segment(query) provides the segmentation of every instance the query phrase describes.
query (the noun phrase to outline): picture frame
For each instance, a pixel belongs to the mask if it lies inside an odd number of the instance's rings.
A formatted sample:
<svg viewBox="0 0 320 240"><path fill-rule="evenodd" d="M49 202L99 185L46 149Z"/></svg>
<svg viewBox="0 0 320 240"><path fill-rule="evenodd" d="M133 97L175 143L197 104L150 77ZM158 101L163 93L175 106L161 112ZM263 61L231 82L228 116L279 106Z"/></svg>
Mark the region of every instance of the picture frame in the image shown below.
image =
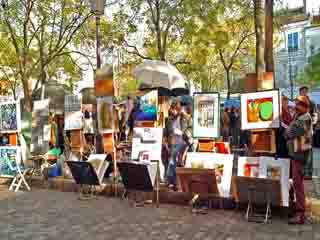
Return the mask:
<svg viewBox="0 0 320 240"><path fill-rule="evenodd" d="M137 104L138 102L138 110L136 114L136 121L141 122L154 122L158 120L158 92L157 90L153 90L141 96L137 97L138 99Z"/></svg>
<svg viewBox="0 0 320 240"><path fill-rule="evenodd" d="M273 89L275 90L270 90L247 93L241 95L241 130L267 129L272 129L280 127L281 105L280 98L280 94L278 89Z"/></svg>
<svg viewBox="0 0 320 240"><path fill-rule="evenodd" d="M21 108L20 101L18 100L16 101L5 101L0 103L0 132L3 133L14 133L21 132Z"/></svg>
<svg viewBox="0 0 320 240"><path fill-rule="evenodd" d="M220 137L220 94L216 92L196 92L193 96L193 137L198 138L211 139Z"/></svg>
<svg viewBox="0 0 320 240"><path fill-rule="evenodd" d="M115 119L113 105L113 97L109 96L107 97L101 97L97 98L97 102L98 124L99 132L103 134L112 133L114 132L115 126Z"/></svg>
<svg viewBox="0 0 320 240"><path fill-rule="evenodd" d="M7 177L11 178L14 177L14 173L11 168L12 166L13 168L18 164L19 166L23 164L22 162L21 149L20 147L16 146L1 146L0 149L0 176L3 177Z"/></svg>
<svg viewBox="0 0 320 240"><path fill-rule="evenodd" d="M260 163L260 168L259 170L260 174L259 178L265 178L277 180L280 180L281 186L281 188L282 206L287 207L289 207L289 191L290 183L289 185L290 169L290 159L286 159L282 158L276 159L272 157L259 157L261 158ZM268 170L272 168L279 172L275 174L271 173L274 176L270 176L270 171Z"/></svg>
<svg viewBox="0 0 320 240"><path fill-rule="evenodd" d="M217 182L220 195L226 198L230 196L231 185L232 179L232 175L234 155L232 154L219 154L215 153L195 152L188 152L185 167L187 168L196 169L200 168L205 169L215 169L215 173L218 179Z"/></svg>

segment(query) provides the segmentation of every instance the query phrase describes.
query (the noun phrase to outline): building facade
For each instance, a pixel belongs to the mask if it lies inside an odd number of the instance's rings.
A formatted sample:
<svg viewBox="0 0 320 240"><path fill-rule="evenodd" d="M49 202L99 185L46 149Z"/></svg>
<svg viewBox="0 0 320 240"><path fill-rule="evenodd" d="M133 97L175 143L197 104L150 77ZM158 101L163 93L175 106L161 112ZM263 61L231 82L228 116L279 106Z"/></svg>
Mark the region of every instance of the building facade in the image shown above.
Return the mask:
<svg viewBox="0 0 320 240"><path fill-rule="evenodd" d="M279 18L280 28L280 43L274 51L275 73L276 84L277 88L294 89L298 87L297 79L299 74L303 72L306 65L310 61L310 57L320 52L320 26L319 21L320 11L315 9L312 12L306 13L304 8L297 8L299 9L288 10L287 16Z"/></svg>

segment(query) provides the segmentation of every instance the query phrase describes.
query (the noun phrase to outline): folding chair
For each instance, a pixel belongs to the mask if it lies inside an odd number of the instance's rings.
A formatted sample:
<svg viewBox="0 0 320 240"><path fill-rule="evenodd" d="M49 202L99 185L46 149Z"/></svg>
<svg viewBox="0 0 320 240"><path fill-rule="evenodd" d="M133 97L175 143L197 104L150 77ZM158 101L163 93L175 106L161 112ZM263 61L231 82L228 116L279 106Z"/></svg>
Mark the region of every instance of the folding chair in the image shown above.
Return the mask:
<svg viewBox="0 0 320 240"><path fill-rule="evenodd" d="M25 178L31 169L20 166L16 161L16 166L12 166L11 162L9 161L7 157L6 158L6 162L12 172L13 172L14 176L12 183L10 185L9 190L12 191L14 190L15 192L19 191L20 188L22 184L23 183L25 187L26 187L28 191L31 191L31 189Z"/></svg>

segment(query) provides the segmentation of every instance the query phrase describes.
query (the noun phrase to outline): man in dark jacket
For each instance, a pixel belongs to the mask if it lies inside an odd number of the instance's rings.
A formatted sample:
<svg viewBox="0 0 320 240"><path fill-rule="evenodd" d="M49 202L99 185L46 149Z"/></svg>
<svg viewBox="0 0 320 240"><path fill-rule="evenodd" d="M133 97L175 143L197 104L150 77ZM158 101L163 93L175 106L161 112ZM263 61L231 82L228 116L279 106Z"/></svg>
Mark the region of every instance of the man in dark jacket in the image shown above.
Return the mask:
<svg viewBox="0 0 320 240"><path fill-rule="evenodd" d="M309 112L310 102L307 97L303 96L299 96L296 100L296 112L297 114L294 120L290 124L285 133L285 136L287 140L289 156L291 157L293 184L296 200L295 208L296 214L293 218L289 220L289 224L304 224L305 218L305 197L303 179L304 181L304 167L308 159L312 149L312 118Z"/></svg>

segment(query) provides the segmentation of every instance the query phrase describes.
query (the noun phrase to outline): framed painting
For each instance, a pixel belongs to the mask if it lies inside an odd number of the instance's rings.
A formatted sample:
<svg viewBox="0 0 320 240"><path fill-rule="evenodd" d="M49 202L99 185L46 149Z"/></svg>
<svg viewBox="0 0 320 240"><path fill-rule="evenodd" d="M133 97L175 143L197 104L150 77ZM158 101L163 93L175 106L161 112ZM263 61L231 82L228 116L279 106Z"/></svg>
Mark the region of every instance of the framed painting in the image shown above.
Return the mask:
<svg viewBox="0 0 320 240"><path fill-rule="evenodd" d="M21 151L20 147L13 147L9 146L7 147L0 147L0 176L5 177L12 177L14 176L14 172L11 170L16 167L17 164L21 165L22 164L21 157Z"/></svg>
<svg viewBox="0 0 320 240"><path fill-rule="evenodd" d="M97 97L114 96L115 96L115 89L113 75L113 71L112 66L105 66L102 68L97 70L96 74L95 83L95 94Z"/></svg>
<svg viewBox="0 0 320 240"><path fill-rule="evenodd" d="M233 163L234 155L230 154L205 153L187 153L186 165L185 166L186 168L203 169L215 169L215 174L217 178L218 188L221 196L225 197L229 197L230 195L232 176Z"/></svg>
<svg viewBox="0 0 320 240"><path fill-rule="evenodd" d="M102 97L97 99L98 119L98 125L100 133L112 133L114 130L114 123L115 121L113 107L113 97Z"/></svg>
<svg viewBox="0 0 320 240"><path fill-rule="evenodd" d="M239 157L238 160L238 171L237 175L243 177L259 177L259 170L260 158L258 157Z"/></svg>
<svg viewBox="0 0 320 240"><path fill-rule="evenodd" d="M83 128L83 121L81 107L82 109L81 98L82 97L75 95L66 95L65 98L64 108L65 110L65 122L64 129L67 130L78 130Z"/></svg>
<svg viewBox="0 0 320 240"><path fill-rule="evenodd" d="M219 115L219 93L194 93L193 106L193 138L215 138L219 137L219 126L220 120Z"/></svg>
<svg viewBox="0 0 320 240"><path fill-rule="evenodd" d="M9 102L4 102L0 103L0 132L10 133L11 132L17 132L21 131L21 117L20 102L18 101L11 101Z"/></svg>
<svg viewBox="0 0 320 240"><path fill-rule="evenodd" d="M44 155L49 149L49 143L51 136L51 129L49 123L49 100L41 100L39 101L35 101L34 104L32 115L31 141L30 149L31 153L39 155Z"/></svg>
<svg viewBox="0 0 320 240"><path fill-rule="evenodd" d="M146 161L148 162L152 160L161 160L162 138L163 132L162 128L134 128L132 144L132 154L131 156L132 160L137 160Z"/></svg>
<svg viewBox="0 0 320 240"><path fill-rule="evenodd" d="M254 129L258 129L279 128L280 126L280 111L279 90L271 90L269 91L263 91L259 92L242 94L241 97L241 128L244 130Z"/></svg>
<svg viewBox="0 0 320 240"><path fill-rule="evenodd" d="M155 91L151 91L143 96L137 97L138 110L136 116L136 120L139 121L157 121L158 111L158 91L154 90Z"/></svg>
<svg viewBox="0 0 320 240"><path fill-rule="evenodd" d="M289 206L289 186L290 186L289 182L290 160L288 159L277 159L277 160L271 157L261 157L259 171L260 172L259 177L262 178L266 178L275 180L279 180L281 185L281 190L282 206L287 207Z"/></svg>

